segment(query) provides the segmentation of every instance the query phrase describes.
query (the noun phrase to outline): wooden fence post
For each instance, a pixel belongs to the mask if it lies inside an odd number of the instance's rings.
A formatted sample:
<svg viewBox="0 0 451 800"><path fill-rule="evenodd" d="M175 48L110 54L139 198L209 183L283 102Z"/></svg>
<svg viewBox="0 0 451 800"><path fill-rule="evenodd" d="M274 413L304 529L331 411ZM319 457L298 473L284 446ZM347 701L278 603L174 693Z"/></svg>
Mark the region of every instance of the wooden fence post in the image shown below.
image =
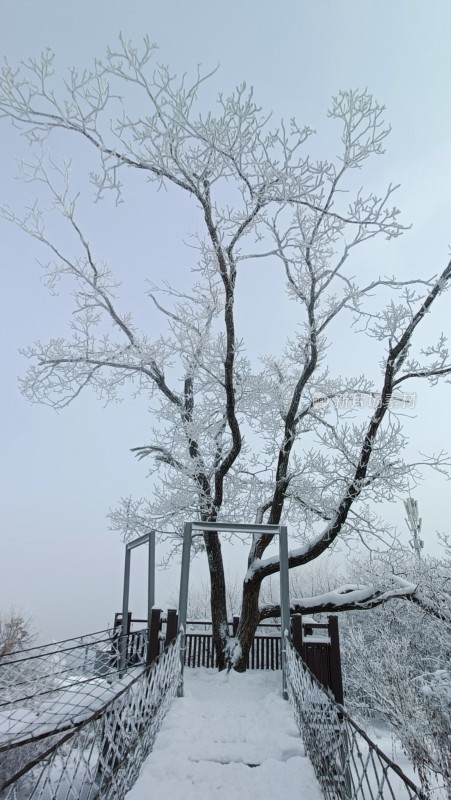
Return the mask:
<svg viewBox="0 0 451 800"><path fill-rule="evenodd" d="M343 688L341 663L339 637L338 620L338 616L329 616L328 620L330 644L330 687L334 695L336 702L343 705Z"/></svg>
<svg viewBox="0 0 451 800"><path fill-rule="evenodd" d="M166 633L165 642L165 647L169 646L174 639L176 639L178 632L178 617L176 609L169 609L167 612Z"/></svg>
<svg viewBox="0 0 451 800"><path fill-rule="evenodd" d="M295 649L302 658L302 615L296 614L291 616L292 634L292 643Z"/></svg>
<svg viewBox="0 0 451 800"><path fill-rule="evenodd" d="M239 616L235 616L234 614L233 619L233 636L237 636L236 635L238 629L240 618Z"/></svg>
<svg viewBox="0 0 451 800"><path fill-rule="evenodd" d="M148 642L146 660L146 666L150 666L160 653L160 641L159 636L161 625L161 618L162 610L153 608L151 612L151 619Z"/></svg>

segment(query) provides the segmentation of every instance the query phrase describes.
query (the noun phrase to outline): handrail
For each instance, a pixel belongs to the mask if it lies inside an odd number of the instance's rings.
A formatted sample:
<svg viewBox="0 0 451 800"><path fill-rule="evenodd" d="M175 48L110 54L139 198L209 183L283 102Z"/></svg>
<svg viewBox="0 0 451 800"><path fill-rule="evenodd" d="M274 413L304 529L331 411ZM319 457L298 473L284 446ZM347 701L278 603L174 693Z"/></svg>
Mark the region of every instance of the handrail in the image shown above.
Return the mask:
<svg viewBox="0 0 451 800"><path fill-rule="evenodd" d="M45 647L52 646L58 646L58 645L73 641L79 641L79 640L87 637L96 636L102 633L107 633L112 630L108 627L107 629L103 629L91 633L83 634L79 636L69 638L53 642L49 644L34 645L33 647L18 649L20 650L11 651L0 658L8 657L8 658L12 655L20 654L30 652L37 649L41 649Z"/></svg>
<svg viewBox="0 0 451 800"><path fill-rule="evenodd" d="M324 689L289 641L287 641L287 681L289 698L292 704L295 718L307 752L325 796L326 800L404 800L426 800L426 795L370 738L339 704Z"/></svg>
<svg viewBox="0 0 451 800"><path fill-rule="evenodd" d="M70 730L56 726L19 745L3 753L0 769L0 793L2 800L12 800L18 796L23 800L41 800L62 795L77 800L90 798L98 800L123 800L136 779L142 764L152 748L159 727L176 694L180 679L180 637L176 638L151 665L140 669L138 675L132 675L110 687L110 697L71 723ZM93 690L99 684L92 681Z"/></svg>

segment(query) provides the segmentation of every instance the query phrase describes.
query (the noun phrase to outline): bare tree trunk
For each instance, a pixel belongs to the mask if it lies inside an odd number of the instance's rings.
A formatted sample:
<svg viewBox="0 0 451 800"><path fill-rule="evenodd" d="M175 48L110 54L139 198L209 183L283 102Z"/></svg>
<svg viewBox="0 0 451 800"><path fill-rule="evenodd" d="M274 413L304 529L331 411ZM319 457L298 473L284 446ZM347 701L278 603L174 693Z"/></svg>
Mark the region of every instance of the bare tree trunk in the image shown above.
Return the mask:
<svg viewBox="0 0 451 800"><path fill-rule="evenodd" d="M226 668L226 652L229 636L227 614L225 579L220 539L217 533L209 531L204 537L209 566L211 586L211 612L213 641L217 656L217 661L219 670Z"/></svg>
<svg viewBox="0 0 451 800"><path fill-rule="evenodd" d="M243 588L242 606L239 625L236 636L237 642L240 647L240 652L238 657L233 666L237 672L245 672L247 668L248 657L253 641L257 627L260 621L259 597L261 581L244 581Z"/></svg>

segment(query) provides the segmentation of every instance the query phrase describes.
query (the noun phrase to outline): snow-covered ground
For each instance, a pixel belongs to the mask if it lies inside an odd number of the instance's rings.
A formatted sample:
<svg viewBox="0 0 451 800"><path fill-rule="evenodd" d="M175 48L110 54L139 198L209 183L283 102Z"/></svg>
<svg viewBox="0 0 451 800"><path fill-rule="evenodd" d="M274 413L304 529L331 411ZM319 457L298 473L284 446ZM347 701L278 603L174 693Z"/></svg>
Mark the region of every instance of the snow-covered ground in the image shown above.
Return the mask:
<svg viewBox="0 0 451 800"><path fill-rule="evenodd" d="M408 756L403 749L400 740L392 730L381 720L377 721L359 720L360 724L365 728L368 735L389 758L393 760L410 779L415 784L420 787L420 779L411 762ZM442 780L431 773L429 776L430 781L430 785L429 789L432 800L447 800L448 796ZM406 791L401 782L396 783L396 778L392 778L392 785L398 788L397 800L408 796Z"/></svg>
<svg viewBox="0 0 451 800"><path fill-rule="evenodd" d="M155 797L164 797L173 800L276 800L293 795L306 800L324 800L321 791L303 747L290 706L282 697L280 672L249 671L242 675L203 669L185 670L185 696L175 700L163 723L152 752L142 767L139 778L127 796L127 800L149 800Z"/></svg>

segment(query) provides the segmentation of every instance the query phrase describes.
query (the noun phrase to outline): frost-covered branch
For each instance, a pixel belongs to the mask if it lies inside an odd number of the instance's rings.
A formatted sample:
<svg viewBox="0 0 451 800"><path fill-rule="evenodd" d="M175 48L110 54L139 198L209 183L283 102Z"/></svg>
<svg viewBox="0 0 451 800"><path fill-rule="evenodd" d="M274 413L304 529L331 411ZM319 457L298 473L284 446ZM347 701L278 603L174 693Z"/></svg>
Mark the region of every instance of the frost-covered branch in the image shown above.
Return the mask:
<svg viewBox="0 0 451 800"><path fill-rule="evenodd" d="M310 615L322 613L333 613L374 608L390 599L402 599L413 600L417 587L399 579L399 584L390 589L373 585L363 586L349 584L339 587L335 590L317 596L294 599L290 600L290 613ZM262 606L260 611L262 619L280 616L280 604Z"/></svg>
<svg viewBox="0 0 451 800"><path fill-rule="evenodd" d="M290 613L309 615L371 609L379 606L390 600L406 600L416 605L436 618L451 623L451 603L445 608L439 610L431 599L419 589L418 585L407 581L397 576L392 576L393 585L390 589L384 586L371 585L367 586L350 584L339 587L335 590L316 596L290 599ZM280 616L280 604L268 605L261 606L260 613L261 620Z"/></svg>
<svg viewBox="0 0 451 800"><path fill-rule="evenodd" d="M394 238L406 230L393 203L396 185L377 192L353 188L355 171L383 153L389 131L382 107L365 91L342 91L333 99L329 117L341 143L338 157L313 161L306 150L314 131L294 120L277 124L261 109L245 83L219 98L214 110L204 108L203 86L216 73L196 71L179 78L155 61L155 46L146 37L140 47L122 38L86 71L71 70L61 81L50 51L15 68L5 61L0 73L0 114L27 135L36 157L22 164L22 176L40 197L22 213L2 204L0 216L21 228L51 255L43 270L48 287L54 294L59 280L68 283L75 298L67 332L25 350L30 366L21 386L28 399L63 409L84 391L92 388L105 403L119 398L126 385L146 397L152 423L132 453L148 462L154 487L145 501L123 500L111 517L112 526L128 537L153 529L177 552L183 523L188 519L270 522L288 525L294 541L289 556L290 567L308 564L339 540L361 540L367 548L392 546L397 534L373 509L406 493L409 483L420 479L421 462L405 463L400 392L410 379L425 378L433 384L450 376L451 367L445 335L415 355L416 331L437 297L451 284L450 263L439 278L358 275L356 252L375 237ZM111 193L118 203L126 199L126 176L133 170L151 183L150 191L171 185L195 210L186 272L177 288L150 278L147 297L160 318L161 334L152 338L137 316L122 309L119 276L95 254L96 221L79 214L82 180L71 186L75 170L84 171L86 150L90 150L89 177L97 201ZM278 313L277 282L280 276L297 313L291 336L279 351L268 339L265 320L254 314L266 352L259 359L243 339L235 308L252 308L253 297L242 297L241 273L259 267L262 258L274 273L274 307ZM279 571L278 557L264 557L273 536L258 534L251 536L238 637L243 655L236 668L243 669L259 617L259 595L262 579ZM366 375L354 375L347 357L344 376L338 374L329 343L353 323L352 336L374 338L383 375L379 387ZM215 644L221 660L227 652L226 591L219 536L196 537L195 551L206 549L211 577ZM44 152L44 143L54 135L76 137L87 146L74 151L74 163L60 166ZM365 588L340 593L344 604L360 600L368 606L380 604L385 591L371 590L371 580ZM441 454L423 461L445 471L450 459ZM172 218L159 232L162 250L173 231ZM420 597L399 585L392 596ZM348 397L360 400L351 408L345 403ZM63 225L52 227L55 211ZM153 246L142 229L146 249Z"/></svg>

